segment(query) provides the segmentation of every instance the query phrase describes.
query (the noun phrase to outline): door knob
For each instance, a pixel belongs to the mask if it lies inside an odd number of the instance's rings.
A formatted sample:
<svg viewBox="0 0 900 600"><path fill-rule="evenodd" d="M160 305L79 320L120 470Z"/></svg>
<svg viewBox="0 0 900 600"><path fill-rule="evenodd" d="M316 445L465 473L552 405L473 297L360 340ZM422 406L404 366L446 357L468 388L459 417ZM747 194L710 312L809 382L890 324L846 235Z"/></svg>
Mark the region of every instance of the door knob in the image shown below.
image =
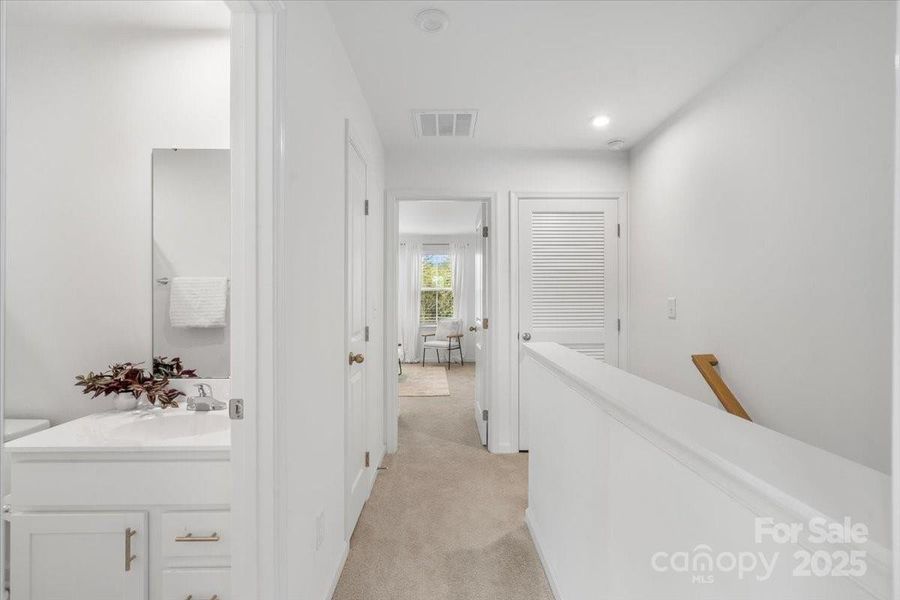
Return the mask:
<svg viewBox="0 0 900 600"><path fill-rule="evenodd" d="M355 363L360 364L358 363L363 363L365 359L363 354L359 353L360 354L355 354L350 352L348 361L351 366Z"/></svg>
<svg viewBox="0 0 900 600"><path fill-rule="evenodd" d="M528 342L531 338L531 334L528 332L524 332L522 335L523 342L524 341Z"/></svg>
<svg viewBox="0 0 900 600"><path fill-rule="evenodd" d="M476 332L477 330L478 329L474 326L470 326L469 329L470 332Z"/></svg>

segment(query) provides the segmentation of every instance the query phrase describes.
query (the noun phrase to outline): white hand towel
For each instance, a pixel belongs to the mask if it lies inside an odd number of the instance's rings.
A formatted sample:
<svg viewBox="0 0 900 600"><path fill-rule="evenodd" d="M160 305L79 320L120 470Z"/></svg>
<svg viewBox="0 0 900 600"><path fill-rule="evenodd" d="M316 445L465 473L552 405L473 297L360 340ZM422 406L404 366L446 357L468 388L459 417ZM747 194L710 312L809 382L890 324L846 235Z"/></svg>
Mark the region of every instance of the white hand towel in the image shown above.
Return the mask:
<svg viewBox="0 0 900 600"><path fill-rule="evenodd" d="M223 328L226 324L226 311L228 284L228 279L224 277L174 277L170 283L169 316L171 326L177 328Z"/></svg>

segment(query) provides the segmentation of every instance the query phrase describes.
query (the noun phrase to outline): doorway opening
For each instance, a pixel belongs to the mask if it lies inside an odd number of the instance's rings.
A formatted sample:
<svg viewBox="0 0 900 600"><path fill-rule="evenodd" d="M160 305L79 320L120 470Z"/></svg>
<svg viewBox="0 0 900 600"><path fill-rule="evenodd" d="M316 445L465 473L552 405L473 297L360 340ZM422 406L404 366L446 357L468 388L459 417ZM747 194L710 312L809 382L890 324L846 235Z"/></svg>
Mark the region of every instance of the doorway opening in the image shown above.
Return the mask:
<svg viewBox="0 0 900 600"><path fill-rule="evenodd" d="M488 271L484 268L488 230L486 225L488 205L483 201L449 200L425 201L407 200L399 203L398 218L399 243L397 264L397 392L401 415L414 414L422 418L445 421L458 415L460 431L455 432L461 441L477 431L479 444L486 445L488 432L483 383L486 342L484 326Z"/></svg>
<svg viewBox="0 0 900 600"><path fill-rule="evenodd" d="M233 2L1 3L0 21L0 263L15 262L16 274L0 273L0 374L15 360L19 381L0 377L0 426L6 414L37 423L0 448L0 494L6 501L0 548L0 587L8 597L42 597L54 589L76 590L79 597L158 597L168 588L206 596L271 597L273 561L256 560L274 546L278 508L270 522L257 520L257 505L267 498L275 436L256 429L274 421L270 373L255 365L274 363L256 356L273 346L270 303L256 301L275 286L268 269L275 232L260 215L270 214L281 197L279 178L281 159L273 141L282 119L276 108L276 70L282 62L280 5L239 0ZM56 475L46 501L11 496L16 481L5 461L17 452L23 464L68 431L102 421L113 428L113 416L122 437L101 459L104 465L134 464L125 475L138 478L155 464L166 464L167 479L151 486L157 494L115 495L118 491L141 488L90 466L99 460L87 435L55 457L65 473ZM207 526L217 531L207 538L229 540L214 562L230 566L203 572L191 569L211 562L178 562L180 571L163 568L161 530ZM110 368L107 380L126 374L143 382L125 397L109 392L89 398L72 385L74 376L113 363L130 369ZM89 264L91 269L115 273L114 292L96 299L68 279ZM47 299L65 298L66 310L50 309L26 337L14 335L4 326ZM198 423L208 428L170 456L162 452L174 423ZM42 403L7 403L19 386L37 381L58 391L41 395ZM77 234L87 226L100 227L111 218L116 223L102 239ZM34 532L65 541L30 553ZM55 142L34 156L31 139L45 130ZM12 230L42 231L53 240L19 236L12 245L5 234ZM41 360L54 366L31 378L23 364ZM182 311L185 291L205 301ZM30 590L31 573L54 573ZM45 273L43 290L32 287L33 272ZM104 490L102 495L77 495L85 489ZM47 226L47 213L56 215L55 227ZM130 427L165 422L165 428ZM66 472L78 485L63 484ZM79 472L97 477L94 485Z"/></svg>
<svg viewBox="0 0 900 600"><path fill-rule="evenodd" d="M435 411L434 419L447 425L448 420L455 420L461 435L474 434L477 445L490 448L490 370L491 248L490 225L493 195L433 195L409 193L388 196L386 221L386 281L385 331L397 333L385 336L386 428L389 452L397 452L399 436L399 421L404 411Z"/></svg>

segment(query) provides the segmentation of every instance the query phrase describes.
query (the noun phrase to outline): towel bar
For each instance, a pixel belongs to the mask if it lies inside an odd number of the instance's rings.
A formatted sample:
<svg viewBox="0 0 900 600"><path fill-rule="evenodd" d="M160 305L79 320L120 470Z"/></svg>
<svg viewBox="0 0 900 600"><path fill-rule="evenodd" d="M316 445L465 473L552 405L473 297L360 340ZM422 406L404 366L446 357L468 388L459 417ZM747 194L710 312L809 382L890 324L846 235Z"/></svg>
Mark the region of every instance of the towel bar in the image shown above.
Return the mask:
<svg viewBox="0 0 900 600"><path fill-rule="evenodd" d="M167 285L170 283L170 279L167 277L160 277L162 278L158 278L155 280L157 284L163 285ZM230 285L230 277L228 281Z"/></svg>

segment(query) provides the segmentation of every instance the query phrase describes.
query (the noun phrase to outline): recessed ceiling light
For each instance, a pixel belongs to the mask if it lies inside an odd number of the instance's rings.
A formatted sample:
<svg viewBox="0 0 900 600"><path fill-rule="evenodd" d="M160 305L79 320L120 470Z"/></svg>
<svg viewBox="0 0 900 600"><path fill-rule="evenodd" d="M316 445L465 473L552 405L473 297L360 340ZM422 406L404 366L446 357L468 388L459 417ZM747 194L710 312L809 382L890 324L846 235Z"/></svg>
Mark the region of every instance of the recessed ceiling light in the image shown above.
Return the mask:
<svg viewBox="0 0 900 600"><path fill-rule="evenodd" d="M448 27L449 23L449 18L446 13L438 9L425 9L416 14L415 21L418 27L423 31L430 34L439 33Z"/></svg>
<svg viewBox="0 0 900 600"><path fill-rule="evenodd" d="M614 151L621 151L625 146L625 141L620 139L616 139L608 141L608 146L609 150Z"/></svg>
<svg viewBox="0 0 900 600"><path fill-rule="evenodd" d="M610 117L606 115L598 115L593 118L591 122L595 128L603 128L609 125L611 121Z"/></svg>

